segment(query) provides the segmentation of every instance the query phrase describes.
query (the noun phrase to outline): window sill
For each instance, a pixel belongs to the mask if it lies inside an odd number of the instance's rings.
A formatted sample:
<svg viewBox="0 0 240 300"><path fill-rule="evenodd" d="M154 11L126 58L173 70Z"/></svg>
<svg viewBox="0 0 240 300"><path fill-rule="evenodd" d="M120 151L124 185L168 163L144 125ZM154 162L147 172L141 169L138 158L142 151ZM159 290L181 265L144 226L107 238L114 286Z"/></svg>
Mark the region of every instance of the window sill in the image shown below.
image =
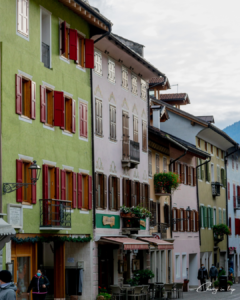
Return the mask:
<svg viewBox="0 0 240 300"><path fill-rule="evenodd" d="M15 33L20 37L21 37L26 40L29 41L29 34L28 36L23 33L22 33L18 31Z"/></svg>
<svg viewBox="0 0 240 300"><path fill-rule="evenodd" d="M60 55L59 57L60 59L61 60L69 64L70 64L70 60Z"/></svg>
<svg viewBox="0 0 240 300"><path fill-rule="evenodd" d="M121 85L122 89L128 92L129 90L129 88L127 87L123 87L125 86Z"/></svg>
<svg viewBox="0 0 240 300"><path fill-rule="evenodd" d="M116 85L116 81L113 81L108 78L108 80L111 84Z"/></svg>
<svg viewBox="0 0 240 300"><path fill-rule="evenodd" d="M101 140L104 136L105 135L100 135L96 133L95 134L97 138L101 138Z"/></svg>
<svg viewBox="0 0 240 300"><path fill-rule="evenodd" d="M89 214L89 210L82 210L84 209L78 211L80 212L78 213L83 214Z"/></svg>
<svg viewBox="0 0 240 300"><path fill-rule="evenodd" d="M20 116L19 114L19 120L32 124L32 119L29 118L23 115Z"/></svg>
<svg viewBox="0 0 240 300"><path fill-rule="evenodd" d="M117 139L115 139L109 138L110 142L115 143L117 142Z"/></svg>
<svg viewBox="0 0 240 300"><path fill-rule="evenodd" d="M95 75L96 75L102 78L103 76L103 74L101 73L99 73L94 70Z"/></svg>
<svg viewBox="0 0 240 300"><path fill-rule="evenodd" d="M33 209L33 205L27 204L22 204L22 208L25 209Z"/></svg>
<svg viewBox="0 0 240 300"><path fill-rule="evenodd" d="M81 140L87 142L88 142L88 138L80 136L79 135L79 140Z"/></svg>
<svg viewBox="0 0 240 300"><path fill-rule="evenodd" d="M44 125L43 123L43 128L53 131L55 131L55 128L52 126L46 123Z"/></svg>
<svg viewBox="0 0 240 300"><path fill-rule="evenodd" d="M79 65L76 65L76 68L81 71L84 72L86 72L86 69Z"/></svg>
<svg viewBox="0 0 240 300"><path fill-rule="evenodd" d="M73 134L68 131L64 130L62 130L62 134L72 137L73 137Z"/></svg>

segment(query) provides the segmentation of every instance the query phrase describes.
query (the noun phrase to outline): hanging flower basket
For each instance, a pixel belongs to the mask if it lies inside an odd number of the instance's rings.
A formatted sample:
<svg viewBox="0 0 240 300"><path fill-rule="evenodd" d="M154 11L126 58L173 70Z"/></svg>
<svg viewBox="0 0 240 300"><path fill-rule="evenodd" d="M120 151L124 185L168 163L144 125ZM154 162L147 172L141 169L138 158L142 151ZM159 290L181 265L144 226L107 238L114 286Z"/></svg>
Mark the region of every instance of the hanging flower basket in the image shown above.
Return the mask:
<svg viewBox="0 0 240 300"><path fill-rule="evenodd" d="M170 194L173 191L177 189L180 184L179 176L176 174L172 172L167 172L169 173L159 173L154 175L154 181L155 193L166 193Z"/></svg>

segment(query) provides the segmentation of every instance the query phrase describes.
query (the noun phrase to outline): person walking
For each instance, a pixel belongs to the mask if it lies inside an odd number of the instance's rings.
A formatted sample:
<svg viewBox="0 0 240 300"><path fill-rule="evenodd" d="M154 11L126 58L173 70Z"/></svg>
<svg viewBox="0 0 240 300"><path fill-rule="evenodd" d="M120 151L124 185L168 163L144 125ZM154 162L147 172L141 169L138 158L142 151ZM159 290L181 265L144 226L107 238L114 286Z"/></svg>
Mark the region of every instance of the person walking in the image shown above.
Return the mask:
<svg viewBox="0 0 240 300"><path fill-rule="evenodd" d="M211 283L212 284L213 279L214 281L215 283L217 276L218 278L218 271L216 267L215 267L213 263L211 269L210 267L209 275Z"/></svg>
<svg viewBox="0 0 240 300"><path fill-rule="evenodd" d="M17 288L12 281L12 276L10 272L6 270L2 270L0 273L0 299L3 300L16 300L16 294Z"/></svg>
<svg viewBox="0 0 240 300"><path fill-rule="evenodd" d="M30 283L27 292L29 296L29 294L32 289L33 299L34 300L45 300L45 298L47 294L47 286L49 286L49 281L46 276L43 275L41 270L39 269L38 269L36 274L32 279Z"/></svg>
<svg viewBox="0 0 240 300"><path fill-rule="evenodd" d="M198 280L200 280L202 289L203 290L201 291L206 290L206 279L208 279L208 273L205 267L204 268L204 264L201 264L201 268L198 271Z"/></svg>

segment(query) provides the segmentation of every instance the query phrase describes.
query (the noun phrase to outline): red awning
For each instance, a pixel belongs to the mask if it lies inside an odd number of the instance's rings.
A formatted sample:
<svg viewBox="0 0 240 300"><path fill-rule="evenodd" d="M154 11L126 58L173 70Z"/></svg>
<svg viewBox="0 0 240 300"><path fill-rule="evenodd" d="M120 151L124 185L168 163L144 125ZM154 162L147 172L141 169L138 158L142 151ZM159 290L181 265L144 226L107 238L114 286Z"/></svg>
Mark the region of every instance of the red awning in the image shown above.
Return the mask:
<svg viewBox="0 0 240 300"><path fill-rule="evenodd" d="M153 245L158 247L158 249L163 250L169 250L174 249L173 244L169 242L167 242L163 240L157 239L159 238L149 237L138 237L138 239L143 240L141 241L147 242L151 244L153 244Z"/></svg>
<svg viewBox="0 0 240 300"><path fill-rule="evenodd" d="M99 241L107 241L118 244L122 244L124 246L124 250L137 250L135 249L142 250L147 250L149 249L149 245L148 242L146 242L129 238L121 237L101 237L101 240Z"/></svg>

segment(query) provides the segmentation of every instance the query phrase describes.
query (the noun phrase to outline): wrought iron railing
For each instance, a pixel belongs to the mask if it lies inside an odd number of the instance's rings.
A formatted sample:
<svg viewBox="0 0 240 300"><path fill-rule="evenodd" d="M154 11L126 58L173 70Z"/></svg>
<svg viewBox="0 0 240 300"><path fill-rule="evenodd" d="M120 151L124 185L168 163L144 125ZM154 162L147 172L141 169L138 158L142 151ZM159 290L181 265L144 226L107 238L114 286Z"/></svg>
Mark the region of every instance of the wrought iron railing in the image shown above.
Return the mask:
<svg viewBox="0 0 240 300"><path fill-rule="evenodd" d="M40 227L53 228L71 228L71 201L62 200L56 199L41 199L39 200L40 204Z"/></svg>
<svg viewBox="0 0 240 300"><path fill-rule="evenodd" d="M134 160L135 161L140 162L140 158L139 143L134 141L130 140L130 160Z"/></svg>
<svg viewBox="0 0 240 300"><path fill-rule="evenodd" d="M42 62L43 62L45 67L48 68L50 68L50 46L42 42Z"/></svg>

